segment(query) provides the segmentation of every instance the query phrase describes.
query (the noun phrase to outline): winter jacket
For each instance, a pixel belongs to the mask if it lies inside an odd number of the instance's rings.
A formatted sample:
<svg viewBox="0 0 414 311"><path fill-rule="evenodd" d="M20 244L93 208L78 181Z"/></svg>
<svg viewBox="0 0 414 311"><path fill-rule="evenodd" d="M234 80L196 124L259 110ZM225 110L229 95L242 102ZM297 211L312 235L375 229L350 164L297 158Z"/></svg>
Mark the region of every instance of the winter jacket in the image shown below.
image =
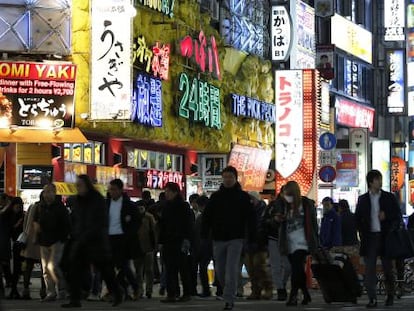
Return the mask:
<svg viewBox="0 0 414 311"><path fill-rule="evenodd" d="M400 208L396 199L392 193L381 190L380 199L379 198L380 212L385 212L385 219L380 222L381 228L381 234L383 241L391 230L399 226L402 218ZM358 198L355 214L357 225L361 240L360 253L361 257L366 255L367 245L369 242L369 234L371 230L371 201L369 191ZM382 248L380 255L385 252Z"/></svg>
<svg viewBox="0 0 414 311"><path fill-rule="evenodd" d="M269 240L270 239L277 240L279 239L280 223L281 222L276 221L275 216L278 214L284 215L286 212L286 206L287 202L282 198L280 197L274 201L270 202L270 203L266 211L264 218L264 224L263 222L264 229Z"/></svg>
<svg viewBox="0 0 414 311"><path fill-rule="evenodd" d="M346 210L341 213L340 219L341 217L342 231L342 245L345 246L353 246L358 244L357 232L356 225L356 219L354 214L349 210Z"/></svg>
<svg viewBox="0 0 414 311"><path fill-rule="evenodd" d="M321 222L320 233L320 243L322 247L329 249L335 246L342 246L342 236L341 221L339 216L334 208L332 208L324 215Z"/></svg>
<svg viewBox="0 0 414 311"><path fill-rule="evenodd" d="M39 224L38 241L39 245L48 247L58 242L64 242L67 240L70 229L70 224L69 215L67 210L63 203L59 200L54 200L56 201L49 205L44 202L40 202L35 212L34 216L33 221Z"/></svg>
<svg viewBox="0 0 414 311"><path fill-rule="evenodd" d="M319 246L318 231L318 227L316 213L316 209L314 203L314 201L306 197L302 197L302 204L304 211L305 231L305 235L308 245L308 249L311 254L317 250ZM288 247L287 226L287 222L283 221L281 224L279 234L279 245L280 251L282 255L288 255L289 245ZM290 205L287 204L286 215L290 212Z"/></svg>
<svg viewBox="0 0 414 311"><path fill-rule="evenodd" d="M254 253L268 250L267 249L267 240L266 233L264 225L264 217L267 209L267 205L264 201L260 201L258 205L253 207L255 215L255 222L256 232L254 240L247 242L246 247L246 253Z"/></svg>
<svg viewBox="0 0 414 311"><path fill-rule="evenodd" d="M249 241L254 241L256 227L255 222L256 218L253 207L250 201L250 197L246 192L242 191L240 184L238 182L233 188L226 188L223 186L216 192L212 195L204 211L202 220L201 235L201 239L207 239L211 231L213 241L229 241L235 239L244 239L247 237Z"/></svg>
<svg viewBox="0 0 414 311"><path fill-rule="evenodd" d="M157 244L157 240L156 225L155 220L152 214L145 212L144 214L137 216L139 217L138 234L138 239L139 251L141 255L150 252L154 251Z"/></svg>
<svg viewBox="0 0 414 311"><path fill-rule="evenodd" d="M25 247L22 251L21 254L22 257L36 260L40 260L40 247L37 242L38 238L37 238L34 226L34 216L38 207L39 209L40 202L36 202L36 203L31 205L27 211L24 219L23 230L27 236L27 239Z"/></svg>

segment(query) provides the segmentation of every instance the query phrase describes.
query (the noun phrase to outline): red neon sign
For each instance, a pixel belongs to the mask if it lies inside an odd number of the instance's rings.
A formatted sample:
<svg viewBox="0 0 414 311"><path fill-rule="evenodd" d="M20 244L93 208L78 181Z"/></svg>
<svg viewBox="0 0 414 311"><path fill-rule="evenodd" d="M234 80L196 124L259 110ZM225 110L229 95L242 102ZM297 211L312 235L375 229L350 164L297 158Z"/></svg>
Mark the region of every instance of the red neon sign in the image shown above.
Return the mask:
<svg viewBox="0 0 414 311"><path fill-rule="evenodd" d="M183 190L183 174L179 172L162 171L156 170L148 170L147 173L147 188L154 189L164 189L167 183L169 182L173 182L178 184L180 188L180 190Z"/></svg>
<svg viewBox="0 0 414 311"><path fill-rule="evenodd" d="M354 102L341 98L336 98L336 114L337 122L342 125L358 128L368 128L371 133L373 131L374 121L375 109L367 106L358 104Z"/></svg>
<svg viewBox="0 0 414 311"><path fill-rule="evenodd" d="M207 39L203 31L200 31L198 38L194 39L189 35L185 37L181 40L180 45L180 51L182 56L186 58L193 59L199 67L202 72L209 72L213 74L217 79L221 80L221 75L219 63L219 57L217 45L215 37L211 35L209 45Z"/></svg>

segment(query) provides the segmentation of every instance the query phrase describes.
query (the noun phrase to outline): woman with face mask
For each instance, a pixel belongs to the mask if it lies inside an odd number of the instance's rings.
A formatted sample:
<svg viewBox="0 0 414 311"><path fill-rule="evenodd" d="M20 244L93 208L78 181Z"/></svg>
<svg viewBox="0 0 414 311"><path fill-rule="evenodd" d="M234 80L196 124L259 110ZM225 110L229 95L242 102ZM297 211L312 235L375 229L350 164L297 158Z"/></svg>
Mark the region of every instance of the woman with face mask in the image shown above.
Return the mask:
<svg viewBox="0 0 414 311"><path fill-rule="evenodd" d="M301 195L300 188L297 182L293 181L289 181L285 186L283 190L283 195L287 207L284 215L278 216L281 222L279 240L281 254L287 254L291 265L291 291L287 302L287 306L296 306L298 303L298 291L301 290L303 295L302 305L306 305L312 301L306 285L305 263L307 255L314 252L318 247L318 228L314 201Z"/></svg>

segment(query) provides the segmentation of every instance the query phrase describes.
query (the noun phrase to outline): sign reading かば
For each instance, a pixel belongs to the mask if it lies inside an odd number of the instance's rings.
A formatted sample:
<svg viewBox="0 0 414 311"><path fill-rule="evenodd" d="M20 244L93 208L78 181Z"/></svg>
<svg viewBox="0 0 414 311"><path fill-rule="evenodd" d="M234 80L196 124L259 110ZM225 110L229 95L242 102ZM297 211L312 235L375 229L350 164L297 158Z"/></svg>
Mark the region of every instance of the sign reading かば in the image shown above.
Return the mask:
<svg viewBox="0 0 414 311"><path fill-rule="evenodd" d="M74 109L73 102L75 86L76 72L76 65L64 63L59 64L16 62L0 62L0 127L8 127L12 125L37 128L48 128L73 127L73 113Z"/></svg>

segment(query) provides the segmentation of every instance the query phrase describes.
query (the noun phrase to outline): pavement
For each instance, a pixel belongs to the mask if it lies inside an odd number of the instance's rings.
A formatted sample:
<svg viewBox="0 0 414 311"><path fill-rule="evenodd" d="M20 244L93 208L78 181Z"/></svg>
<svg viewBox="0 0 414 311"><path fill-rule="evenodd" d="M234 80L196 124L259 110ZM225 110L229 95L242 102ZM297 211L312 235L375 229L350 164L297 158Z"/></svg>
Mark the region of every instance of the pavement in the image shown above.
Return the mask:
<svg viewBox="0 0 414 311"><path fill-rule="evenodd" d="M115 310L119 311L128 310L153 311L157 310L176 311L181 311L194 310L201 311L222 310L224 305L224 301L219 301L214 297L203 299L194 296L191 301L183 303L164 304L160 302L161 297L158 294L158 286L154 286L154 295L152 299L144 298L138 301L127 301L115 308L108 303L104 302L92 302L82 301L82 309L76 310ZM338 303L327 304L324 302L320 291L316 290L311 290L312 301L308 306L286 307L284 302L280 302L273 300L262 300L252 301L245 298L238 298L236 301L234 311L274 311L293 310L297 309L306 310L335 310L342 309L347 311L356 310L366 310L365 305L367 301L366 295L360 298L357 305ZM1 303L1 311L64 310L59 306L65 301L60 301L44 303L38 299L38 289L34 289L32 293L33 300L3 300ZM395 301L394 307L384 307L384 296L379 296L377 310L413 310L414 306L414 295L409 294ZM248 284L245 288L245 294L249 294Z"/></svg>

